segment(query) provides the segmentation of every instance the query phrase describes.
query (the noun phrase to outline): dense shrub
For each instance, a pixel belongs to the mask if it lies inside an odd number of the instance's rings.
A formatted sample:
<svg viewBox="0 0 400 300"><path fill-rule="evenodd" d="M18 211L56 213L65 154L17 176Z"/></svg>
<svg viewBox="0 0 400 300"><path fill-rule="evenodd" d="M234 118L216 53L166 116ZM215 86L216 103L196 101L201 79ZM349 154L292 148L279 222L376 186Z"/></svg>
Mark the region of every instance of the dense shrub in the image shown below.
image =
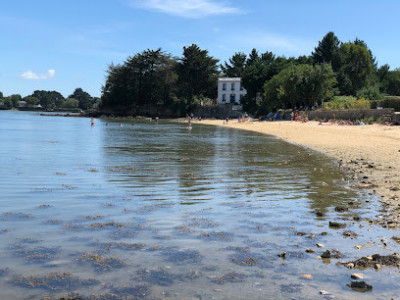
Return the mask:
<svg viewBox="0 0 400 300"><path fill-rule="evenodd" d="M369 109L371 104L372 103L368 100L364 99L365 98L358 99L352 96L336 96L329 102L325 102L323 107L329 110L341 110L350 109L348 110L355 109Z"/></svg>
<svg viewBox="0 0 400 300"><path fill-rule="evenodd" d="M394 108L398 113L400 110L400 97L396 96L386 96L384 100L379 103L383 108Z"/></svg>
<svg viewBox="0 0 400 300"><path fill-rule="evenodd" d="M357 97L360 98L364 98L370 100L378 100L383 99L383 95L380 93L378 85L375 85L371 86L365 87L358 91L357 93Z"/></svg>

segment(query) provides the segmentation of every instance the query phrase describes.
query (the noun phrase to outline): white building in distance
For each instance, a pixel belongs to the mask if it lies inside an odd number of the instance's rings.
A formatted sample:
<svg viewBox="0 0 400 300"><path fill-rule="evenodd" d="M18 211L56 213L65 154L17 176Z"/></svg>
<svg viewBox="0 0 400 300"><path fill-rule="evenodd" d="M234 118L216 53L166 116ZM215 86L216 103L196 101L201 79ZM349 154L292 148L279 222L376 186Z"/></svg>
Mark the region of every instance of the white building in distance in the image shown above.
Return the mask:
<svg viewBox="0 0 400 300"><path fill-rule="evenodd" d="M247 93L245 89L242 87L241 82L241 78L237 77L233 78L219 78L218 81L218 95L217 104L225 104L229 103L234 104L240 104L240 101L243 96Z"/></svg>

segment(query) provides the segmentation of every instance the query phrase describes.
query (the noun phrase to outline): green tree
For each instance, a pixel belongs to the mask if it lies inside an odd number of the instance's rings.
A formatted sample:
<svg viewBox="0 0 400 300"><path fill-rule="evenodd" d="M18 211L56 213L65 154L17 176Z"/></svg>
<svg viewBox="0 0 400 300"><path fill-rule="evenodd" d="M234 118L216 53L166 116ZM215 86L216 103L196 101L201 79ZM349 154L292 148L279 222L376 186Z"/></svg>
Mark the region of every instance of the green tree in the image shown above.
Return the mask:
<svg viewBox="0 0 400 300"><path fill-rule="evenodd" d="M357 92L357 96L358 98L362 98L370 100L379 100L383 98L383 96L380 92L379 88L379 84L374 84L376 85L370 85L361 89Z"/></svg>
<svg viewBox="0 0 400 300"><path fill-rule="evenodd" d="M3 107L7 109L9 109L13 108L13 102L10 97L5 97L1 100L3 100Z"/></svg>
<svg viewBox="0 0 400 300"><path fill-rule="evenodd" d="M289 60L284 57L277 57L271 52L266 52L259 55L255 48L253 49L249 56L249 58L246 63L246 67L244 71L242 79L242 83L248 94L240 101L246 111L254 112L257 109L256 100L262 93L265 82L270 80L271 78L289 65Z"/></svg>
<svg viewBox="0 0 400 300"><path fill-rule="evenodd" d="M121 65L110 65L106 82L102 89L102 93L100 109L122 110L127 111L134 110L136 106L151 105L170 105L175 97L177 76L175 71L177 63L175 59L169 54L164 52L160 49L155 50L147 50L130 57Z"/></svg>
<svg viewBox="0 0 400 300"><path fill-rule="evenodd" d="M398 69L396 69L396 70L388 72L386 79L386 88L385 92L390 95L400 96L400 70Z"/></svg>
<svg viewBox="0 0 400 300"><path fill-rule="evenodd" d="M325 64L321 65L293 65L283 70L264 85L264 92L263 99L259 106L261 111L265 112L280 108L311 107L317 104L322 100L329 99L333 97L336 91L334 87L336 83L335 75L330 64Z"/></svg>
<svg viewBox="0 0 400 300"><path fill-rule="evenodd" d="M337 73L338 86L342 95L355 95L361 89L369 85L369 84L373 70L373 63L371 59L371 55L367 48L363 45L352 43L344 43L339 47L340 64L340 68Z"/></svg>
<svg viewBox="0 0 400 300"><path fill-rule="evenodd" d="M79 107L79 100L72 98L69 98L65 99L65 100L63 104L63 108L68 109L74 109Z"/></svg>
<svg viewBox="0 0 400 300"><path fill-rule="evenodd" d="M20 94L14 94L8 97L11 99L11 100L13 104L13 107L18 107L18 102L22 100L22 98Z"/></svg>
<svg viewBox="0 0 400 300"><path fill-rule="evenodd" d="M109 66L108 75L106 84L103 88L101 107L114 107L119 106L128 108L132 108L137 105L156 104L167 102L173 92L173 85L176 81L176 77L173 69L175 68L175 60L172 59L170 54L167 54L159 49L157 50L147 50L128 58L126 62L122 65L115 66L113 65Z"/></svg>
<svg viewBox="0 0 400 300"><path fill-rule="evenodd" d="M79 102L79 108L86 110L92 108L92 98L89 93L85 92L82 88L76 88L74 91L68 98L73 98L78 100Z"/></svg>
<svg viewBox="0 0 400 300"><path fill-rule="evenodd" d="M192 46L183 47L183 55L177 67L177 72L179 77L178 82L181 96L187 99L189 107L192 105L195 96L202 96L210 98L215 98L217 93L217 84L218 68L217 64L219 60L215 59L209 55L207 50L202 50L195 44L190 45Z"/></svg>
<svg viewBox="0 0 400 300"><path fill-rule="evenodd" d="M4 97L2 92L0 90L0 99L3 99Z"/></svg>
<svg viewBox="0 0 400 300"><path fill-rule="evenodd" d="M38 98L30 96L27 96L22 99L22 100L27 102L27 106L29 107L33 107L37 106L40 102L40 100Z"/></svg>
<svg viewBox="0 0 400 300"><path fill-rule="evenodd" d="M55 91L35 90L31 97L35 97L39 99L40 101L40 105L45 109L53 109L57 107L61 107L64 100L64 98L59 92Z"/></svg>
<svg viewBox="0 0 400 300"><path fill-rule="evenodd" d="M222 72L226 77L242 77L243 75L246 64L247 56L246 54L239 52L237 53L236 53L229 59L229 63L225 61L224 65L220 65Z"/></svg>
<svg viewBox="0 0 400 300"><path fill-rule="evenodd" d="M323 38L318 44L318 45L312 53L312 56L315 63L320 64L327 63L331 63L335 69L336 66L338 53L340 42L333 32L328 32Z"/></svg>
<svg viewBox="0 0 400 300"><path fill-rule="evenodd" d="M136 100L133 97L134 92L131 87L134 83L131 81L134 80L133 74L130 74L128 67L125 65L115 65L111 64L108 68L107 73L107 78L105 84L102 88L101 104L99 108L104 109L120 110L120 107L129 110L131 105L135 104Z"/></svg>

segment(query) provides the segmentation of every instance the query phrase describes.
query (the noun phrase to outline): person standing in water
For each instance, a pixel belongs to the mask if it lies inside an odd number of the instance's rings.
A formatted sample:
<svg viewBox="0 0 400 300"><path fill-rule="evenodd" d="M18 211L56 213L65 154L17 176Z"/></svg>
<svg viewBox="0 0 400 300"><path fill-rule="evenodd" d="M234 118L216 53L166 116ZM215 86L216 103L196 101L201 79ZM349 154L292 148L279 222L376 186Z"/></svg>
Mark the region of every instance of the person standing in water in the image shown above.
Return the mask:
<svg viewBox="0 0 400 300"><path fill-rule="evenodd" d="M94 126L94 119L95 118L91 117L91 126Z"/></svg>

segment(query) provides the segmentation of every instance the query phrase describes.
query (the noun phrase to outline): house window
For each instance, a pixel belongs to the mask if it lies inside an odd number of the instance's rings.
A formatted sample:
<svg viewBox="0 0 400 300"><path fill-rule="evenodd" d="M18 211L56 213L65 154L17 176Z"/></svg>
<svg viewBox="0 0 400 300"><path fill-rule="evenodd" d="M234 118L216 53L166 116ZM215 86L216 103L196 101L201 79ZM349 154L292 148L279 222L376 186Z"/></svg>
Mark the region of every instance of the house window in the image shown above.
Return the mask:
<svg viewBox="0 0 400 300"><path fill-rule="evenodd" d="M226 90L226 83L223 83L222 88L222 90Z"/></svg>
<svg viewBox="0 0 400 300"><path fill-rule="evenodd" d="M231 85L231 89L232 91L235 90L235 83L232 83Z"/></svg>
<svg viewBox="0 0 400 300"><path fill-rule="evenodd" d="M235 94L231 94L230 97L230 102L233 103L235 102Z"/></svg>
<svg viewBox="0 0 400 300"><path fill-rule="evenodd" d="M226 101L226 95L224 93L222 96L222 101Z"/></svg>

